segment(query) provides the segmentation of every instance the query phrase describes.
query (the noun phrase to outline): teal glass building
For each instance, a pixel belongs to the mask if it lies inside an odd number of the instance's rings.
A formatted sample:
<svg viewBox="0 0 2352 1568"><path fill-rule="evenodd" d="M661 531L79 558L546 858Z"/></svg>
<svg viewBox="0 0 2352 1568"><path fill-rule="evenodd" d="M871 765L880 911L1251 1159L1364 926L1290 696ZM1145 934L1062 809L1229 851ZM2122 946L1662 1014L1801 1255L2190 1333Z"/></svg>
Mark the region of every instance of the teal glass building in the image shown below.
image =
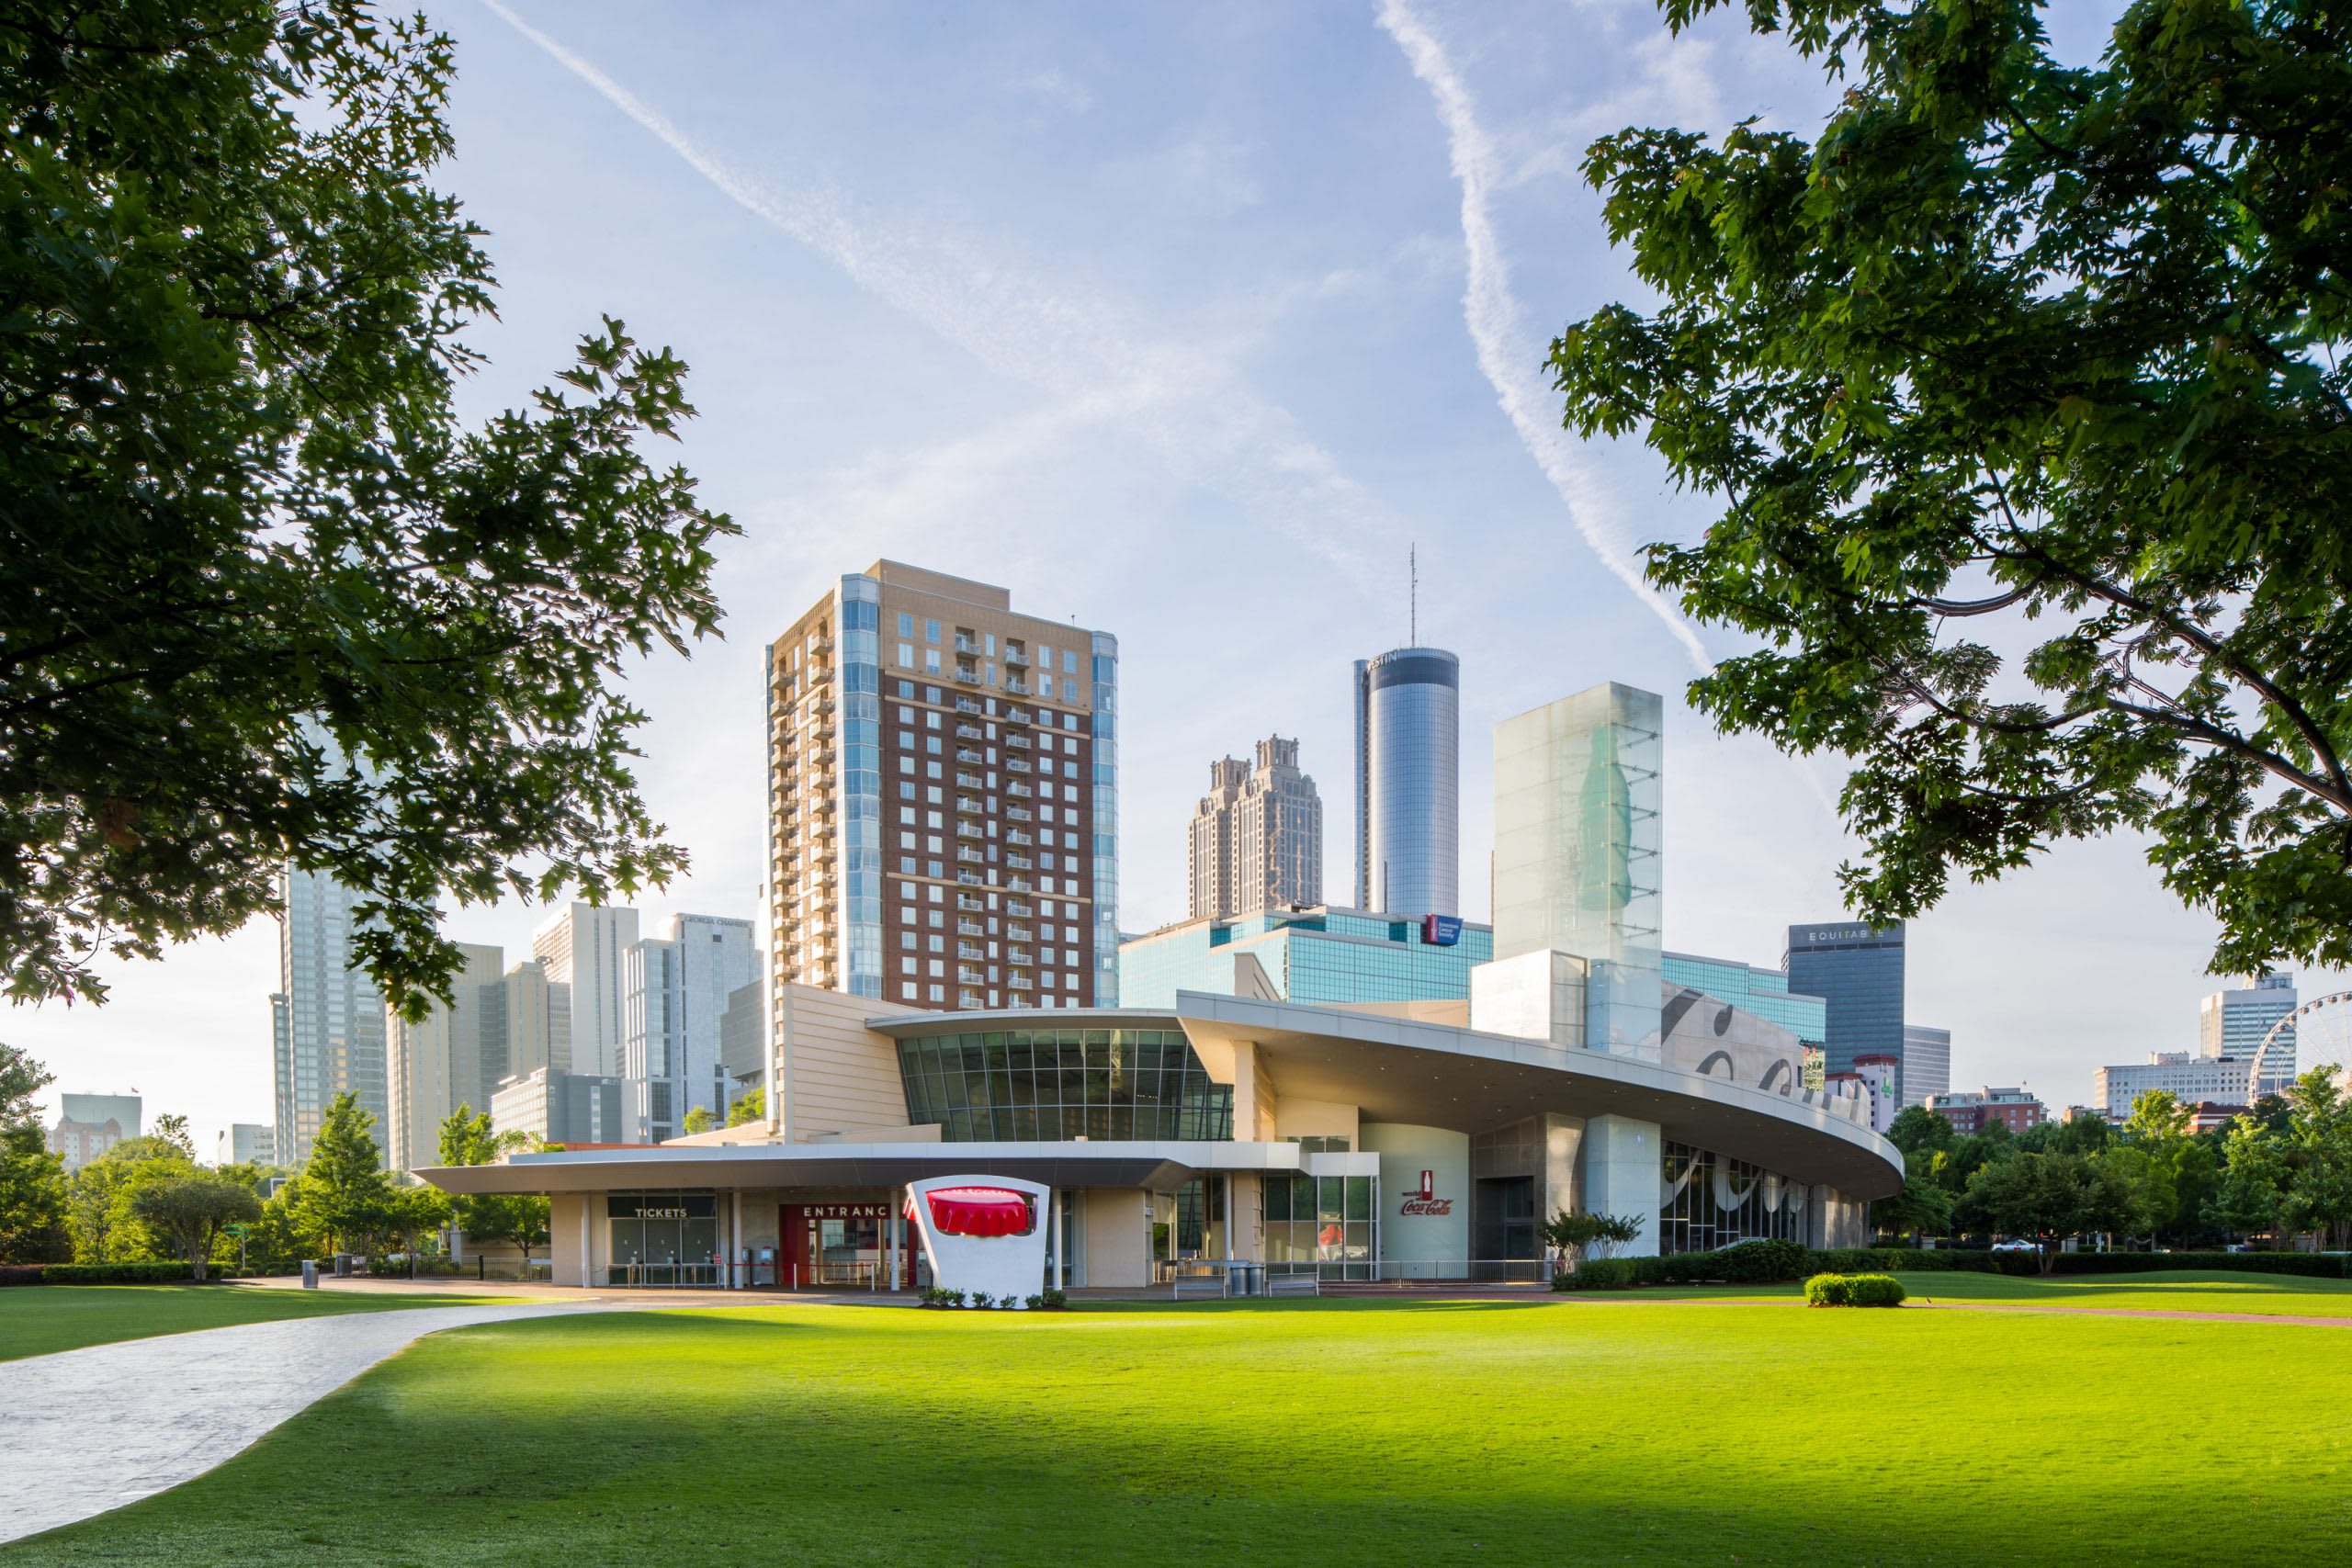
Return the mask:
<svg viewBox="0 0 2352 1568"><path fill-rule="evenodd" d="M1123 1007L1171 1007L1179 991L1246 996L1271 993L1272 999L1315 1004L1467 999L1472 968L1494 957L1491 927L1323 907L1299 910L1267 910L1232 919L1187 921L1132 939L1120 947L1119 994Z"/></svg>

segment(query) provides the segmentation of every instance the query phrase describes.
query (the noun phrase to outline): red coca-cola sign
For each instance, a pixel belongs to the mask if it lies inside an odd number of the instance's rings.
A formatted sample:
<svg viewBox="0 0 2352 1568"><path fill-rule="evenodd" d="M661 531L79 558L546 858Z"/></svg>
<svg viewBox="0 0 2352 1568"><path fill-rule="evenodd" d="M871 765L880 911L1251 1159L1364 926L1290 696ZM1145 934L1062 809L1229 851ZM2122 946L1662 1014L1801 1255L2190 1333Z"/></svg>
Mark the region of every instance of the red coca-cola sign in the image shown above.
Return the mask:
<svg viewBox="0 0 2352 1568"><path fill-rule="evenodd" d="M1422 1216L1443 1217L1450 1215L1453 1199L1437 1197L1434 1192L1433 1171L1425 1169L1421 1172L1419 1187L1403 1194L1398 1213L1403 1216Z"/></svg>

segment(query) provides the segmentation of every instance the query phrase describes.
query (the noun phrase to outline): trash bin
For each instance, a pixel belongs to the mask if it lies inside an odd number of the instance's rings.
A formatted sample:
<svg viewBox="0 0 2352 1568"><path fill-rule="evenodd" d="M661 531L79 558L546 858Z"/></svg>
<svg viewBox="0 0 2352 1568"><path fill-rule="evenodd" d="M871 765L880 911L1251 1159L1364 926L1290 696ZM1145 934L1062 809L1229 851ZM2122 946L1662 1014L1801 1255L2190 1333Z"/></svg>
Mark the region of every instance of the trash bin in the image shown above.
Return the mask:
<svg viewBox="0 0 2352 1568"><path fill-rule="evenodd" d="M315 1260L305 1258L301 1264L301 1283L303 1289L316 1289L318 1285L317 1265Z"/></svg>

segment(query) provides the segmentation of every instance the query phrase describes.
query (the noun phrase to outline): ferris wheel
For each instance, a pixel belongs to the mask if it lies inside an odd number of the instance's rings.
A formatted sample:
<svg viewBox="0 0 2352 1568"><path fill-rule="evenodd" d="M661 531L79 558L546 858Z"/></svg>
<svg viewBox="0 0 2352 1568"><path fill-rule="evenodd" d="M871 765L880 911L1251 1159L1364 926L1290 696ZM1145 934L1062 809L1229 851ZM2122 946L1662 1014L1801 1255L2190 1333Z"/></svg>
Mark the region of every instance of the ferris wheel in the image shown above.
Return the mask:
<svg viewBox="0 0 2352 1568"><path fill-rule="evenodd" d="M2301 1067L2304 1070L2317 1066L2352 1067L2352 989L2327 994L2302 1004L2277 1020L2264 1035L2250 1062L2248 1095L2257 1099L2266 1094L2284 1094Z"/></svg>

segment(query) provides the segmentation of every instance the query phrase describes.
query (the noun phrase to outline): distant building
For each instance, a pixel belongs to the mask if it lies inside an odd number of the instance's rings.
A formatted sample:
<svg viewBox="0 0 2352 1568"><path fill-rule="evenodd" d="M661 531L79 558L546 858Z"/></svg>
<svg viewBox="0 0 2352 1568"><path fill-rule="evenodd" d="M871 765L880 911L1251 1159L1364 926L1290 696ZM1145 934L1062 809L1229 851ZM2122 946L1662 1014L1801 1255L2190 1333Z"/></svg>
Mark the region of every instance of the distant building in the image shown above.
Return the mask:
<svg viewBox="0 0 2352 1568"><path fill-rule="evenodd" d="M762 977L755 923L750 919L689 914L673 917L663 936L641 940L629 949L625 968L625 1044L622 1074L635 1141L658 1142L682 1134L687 1114L698 1108L721 1118L729 1097L721 1066L720 1024L732 993Z"/></svg>
<svg viewBox="0 0 2352 1568"><path fill-rule="evenodd" d="M2206 1134L2228 1126L2236 1116L2248 1112L2248 1106L2203 1101L2187 1108L2189 1113L2185 1130L2191 1135Z"/></svg>
<svg viewBox="0 0 2352 1568"><path fill-rule="evenodd" d="M1924 1105L1928 1097L1951 1090L1951 1037L1950 1030L1907 1023L1904 1025L1901 1066L1901 1104L1905 1107Z"/></svg>
<svg viewBox="0 0 2352 1568"><path fill-rule="evenodd" d="M274 1128L268 1124L235 1123L220 1134L214 1162L220 1166L241 1165L276 1165Z"/></svg>
<svg viewBox="0 0 2352 1568"><path fill-rule="evenodd" d="M62 1156L68 1175L103 1156L117 1142L141 1135L142 1109L141 1097L68 1093L60 1095L60 1119L48 1132L48 1149Z"/></svg>
<svg viewBox="0 0 2352 1568"><path fill-rule="evenodd" d="M1416 646L1392 650L1353 665L1356 763L1356 905L1409 915L1459 914L1459 661L1454 653Z"/></svg>
<svg viewBox="0 0 2352 1568"><path fill-rule="evenodd" d="M363 926L355 909L363 897L324 875L287 868L281 871L280 986L271 998L275 1079L275 1145L285 1164L305 1163L327 1107L340 1094L349 1091L374 1122L373 1134L383 1145L389 1126L390 1104L384 999L370 976L354 965L354 940Z"/></svg>
<svg viewBox="0 0 2352 1568"><path fill-rule="evenodd" d="M2205 998L2200 1007L2199 1055L2211 1059L2251 1062L2263 1041L2300 1005L2292 975L2272 973L2252 977L2246 987L2219 991ZM2286 1094L2296 1076L2295 1024L2288 1021L2278 1028L2272 1050L2250 1092L2256 1097Z"/></svg>
<svg viewBox="0 0 2352 1568"><path fill-rule="evenodd" d="M1261 910L1321 904L1322 807L1313 779L1299 771L1299 742L1274 737L1257 742L1255 768L1229 756L1211 764L1211 792L1200 800L1189 826L1188 862L1191 919L1220 919Z"/></svg>
<svg viewBox="0 0 2352 1568"><path fill-rule="evenodd" d="M2104 1066L2094 1071L2093 1100L2109 1120L2120 1122L2130 1116L2133 1103L2140 1095L2153 1090L2167 1090L2187 1106L2207 1101L2235 1105L2250 1104L2251 1058L2210 1057L2184 1053L2153 1053L2146 1063Z"/></svg>
<svg viewBox="0 0 2352 1568"><path fill-rule="evenodd" d="M613 1144L640 1143L627 1122L623 1080L613 1076L580 1075L543 1068L509 1078L498 1087L489 1102L494 1133L522 1132L549 1144Z"/></svg>
<svg viewBox="0 0 2352 1568"><path fill-rule="evenodd" d="M622 1069L626 1035L626 968L628 953L639 938L639 913L634 908L574 902L542 924L534 934L533 946L549 985L565 987L570 1010L569 1045L571 1069L591 1076L618 1076Z"/></svg>
<svg viewBox="0 0 2352 1568"><path fill-rule="evenodd" d="M1905 1103L1914 1103L1905 1066L1905 930L1901 923L1881 929L1863 922L1839 921L1790 926L1785 965L1791 990L1825 998L1826 1005L1826 1069L1831 1075L1851 1071L1860 1055L1885 1055L1897 1058L1897 1094Z"/></svg>
<svg viewBox="0 0 2352 1568"><path fill-rule="evenodd" d="M768 1058L766 983L763 976L729 993L720 1021L719 1068L727 1086L726 1106L729 1110L751 1089L764 1087Z"/></svg>
<svg viewBox="0 0 2352 1568"><path fill-rule="evenodd" d="M1975 1091L1951 1091L1930 1097L1925 1108L1944 1116L1959 1134L1969 1134L1983 1131L1988 1125L1998 1122L2015 1134L2048 1120L2047 1107L2021 1088L1988 1088Z"/></svg>
<svg viewBox="0 0 2352 1568"><path fill-rule="evenodd" d="M509 967L503 979L507 1045L506 1075L522 1076L543 1067L567 1072L571 1068L571 1007L570 985L551 978L547 959L533 957Z"/></svg>
<svg viewBox="0 0 2352 1568"><path fill-rule="evenodd" d="M394 1169L412 1170L437 1165L441 1123L461 1105L478 1112L487 1109L497 1086L507 1075L507 1000L503 982L503 953L499 947L460 942L461 966L452 980L452 1001L431 1000L424 1018L412 1021L387 1009L387 1051L390 1087L390 1112L383 1147Z"/></svg>
<svg viewBox="0 0 2352 1568"><path fill-rule="evenodd" d="M1119 984L1123 1006L1170 1007L1180 990L1322 1004L1464 1001L1470 994L1469 970L1493 957L1491 928L1434 916L1413 918L1326 907L1299 910L1268 910L1230 919L1184 921L1130 940L1121 948Z"/></svg>

